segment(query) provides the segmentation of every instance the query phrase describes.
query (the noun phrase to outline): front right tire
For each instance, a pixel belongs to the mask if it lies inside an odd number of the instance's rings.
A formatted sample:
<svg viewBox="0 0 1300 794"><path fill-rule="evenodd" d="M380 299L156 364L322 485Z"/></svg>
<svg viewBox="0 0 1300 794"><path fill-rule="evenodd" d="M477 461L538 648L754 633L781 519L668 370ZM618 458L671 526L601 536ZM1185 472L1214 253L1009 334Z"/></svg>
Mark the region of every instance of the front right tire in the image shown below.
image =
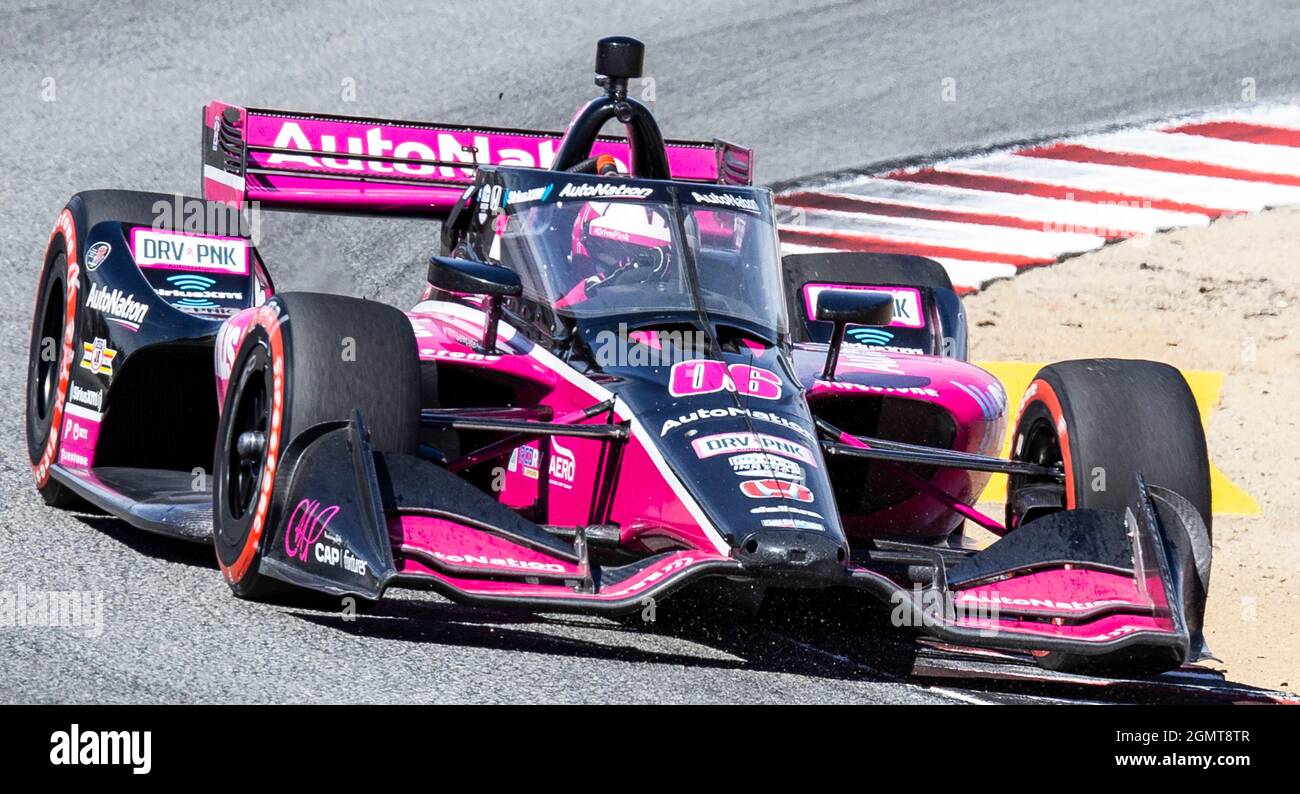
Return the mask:
<svg viewBox="0 0 1300 794"><path fill-rule="evenodd" d="M1210 470L1205 437L1194 395L1180 371L1166 364L1140 360L1088 359L1055 363L1040 370L1026 392L1012 440L1012 459L1063 468L1065 480L1063 485L1018 475L1008 478L1007 526L1011 531L1045 511L1076 509L1125 510L1136 500L1136 476L1140 473L1149 485L1164 487L1187 499L1203 519L1206 537L1193 540L1205 551L1204 565L1198 566L1199 592L1185 594L1184 610L1190 631L1199 633L1203 625L1204 598L1209 586L1209 534L1212 524ZM1146 658L1141 653L1102 657L1048 652L1035 655L1039 665L1047 669L1139 675L1168 669L1166 657Z"/></svg>

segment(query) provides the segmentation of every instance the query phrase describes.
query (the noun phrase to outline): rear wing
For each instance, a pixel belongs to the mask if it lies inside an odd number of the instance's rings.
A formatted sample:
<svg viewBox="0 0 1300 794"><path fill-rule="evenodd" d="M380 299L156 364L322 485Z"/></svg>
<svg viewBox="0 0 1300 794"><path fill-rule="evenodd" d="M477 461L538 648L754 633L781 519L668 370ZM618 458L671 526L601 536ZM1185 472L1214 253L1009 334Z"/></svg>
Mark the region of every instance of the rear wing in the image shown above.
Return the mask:
<svg viewBox="0 0 1300 794"><path fill-rule="evenodd" d="M473 180L476 165L511 165L548 168L560 146L564 133L448 125L245 108L214 101L203 108L203 197L238 205L255 201L264 209L439 217L446 215ZM665 143L672 179L738 185L752 183L753 151L724 141L702 142L671 140ZM599 136L590 155L610 154L625 168L630 154L625 138Z"/></svg>

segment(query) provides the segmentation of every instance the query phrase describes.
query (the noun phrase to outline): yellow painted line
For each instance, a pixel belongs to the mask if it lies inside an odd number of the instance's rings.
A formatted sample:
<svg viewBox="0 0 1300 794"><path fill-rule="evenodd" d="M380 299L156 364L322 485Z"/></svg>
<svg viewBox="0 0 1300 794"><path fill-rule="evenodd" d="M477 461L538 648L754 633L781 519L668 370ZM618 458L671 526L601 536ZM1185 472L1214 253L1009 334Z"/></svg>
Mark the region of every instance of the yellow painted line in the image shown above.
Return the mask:
<svg viewBox="0 0 1300 794"><path fill-rule="evenodd" d="M1009 455L1012 431L1016 423L1020 397L1043 364L1018 362L976 362L979 366L999 378L1006 390L1009 401L1008 429L1003 443L1002 456ZM1261 511L1258 502L1211 463L1212 507L1214 513L1221 515L1259 515ZM1207 426L1211 413L1219 401L1224 378L1221 372L1191 370L1182 370L1197 402L1203 426ZM1004 504L1006 497L1006 475L994 475L981 496L980 502Z"/></svg>

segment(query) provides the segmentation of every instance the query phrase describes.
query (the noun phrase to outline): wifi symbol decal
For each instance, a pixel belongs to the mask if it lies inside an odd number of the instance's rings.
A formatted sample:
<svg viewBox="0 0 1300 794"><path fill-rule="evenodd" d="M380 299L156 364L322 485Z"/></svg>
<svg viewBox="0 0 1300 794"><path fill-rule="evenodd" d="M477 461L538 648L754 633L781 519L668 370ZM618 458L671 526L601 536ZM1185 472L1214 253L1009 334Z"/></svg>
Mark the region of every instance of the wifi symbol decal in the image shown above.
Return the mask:
<svg viewBox="0 0 1300 794"><path fill-rule="evenodd" d="M179 288L190 291L204 291L212 287L216 282L215 280L204 276L186 274L167 277L167 281Z"/></svg>
<svg viewBox="0 0 1300 794"><path fill-rule="evenodd" d="M894 339L894 334L883 329L867 327L856 327L849 330L847 334L852 342L863 345L874 346L886 346Z"/></svg>

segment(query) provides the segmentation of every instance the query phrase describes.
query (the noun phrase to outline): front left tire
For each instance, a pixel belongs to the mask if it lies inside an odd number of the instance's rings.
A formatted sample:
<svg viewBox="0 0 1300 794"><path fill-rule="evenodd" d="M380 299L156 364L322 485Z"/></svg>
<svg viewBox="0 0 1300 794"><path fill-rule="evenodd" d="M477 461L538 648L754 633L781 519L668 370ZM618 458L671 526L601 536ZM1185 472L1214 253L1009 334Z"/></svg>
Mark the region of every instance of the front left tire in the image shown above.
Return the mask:
<svg viewBox="0 0 1300 794"><path fill-rule="evenodd" d="M386 305L348 297L309 293L281 293L256 311L243 336L231 370L218 429L213 470L213 539L220 567L233 593L242 598L263 598L280 591L280 585L258 572L263 540L271 534L271 523L284 513L274 486L284 451L296 436L320 423L347 420L360 410L374 451L415 454L419 436L421 379L418 353L410 321L401 311Z"/></svg>

